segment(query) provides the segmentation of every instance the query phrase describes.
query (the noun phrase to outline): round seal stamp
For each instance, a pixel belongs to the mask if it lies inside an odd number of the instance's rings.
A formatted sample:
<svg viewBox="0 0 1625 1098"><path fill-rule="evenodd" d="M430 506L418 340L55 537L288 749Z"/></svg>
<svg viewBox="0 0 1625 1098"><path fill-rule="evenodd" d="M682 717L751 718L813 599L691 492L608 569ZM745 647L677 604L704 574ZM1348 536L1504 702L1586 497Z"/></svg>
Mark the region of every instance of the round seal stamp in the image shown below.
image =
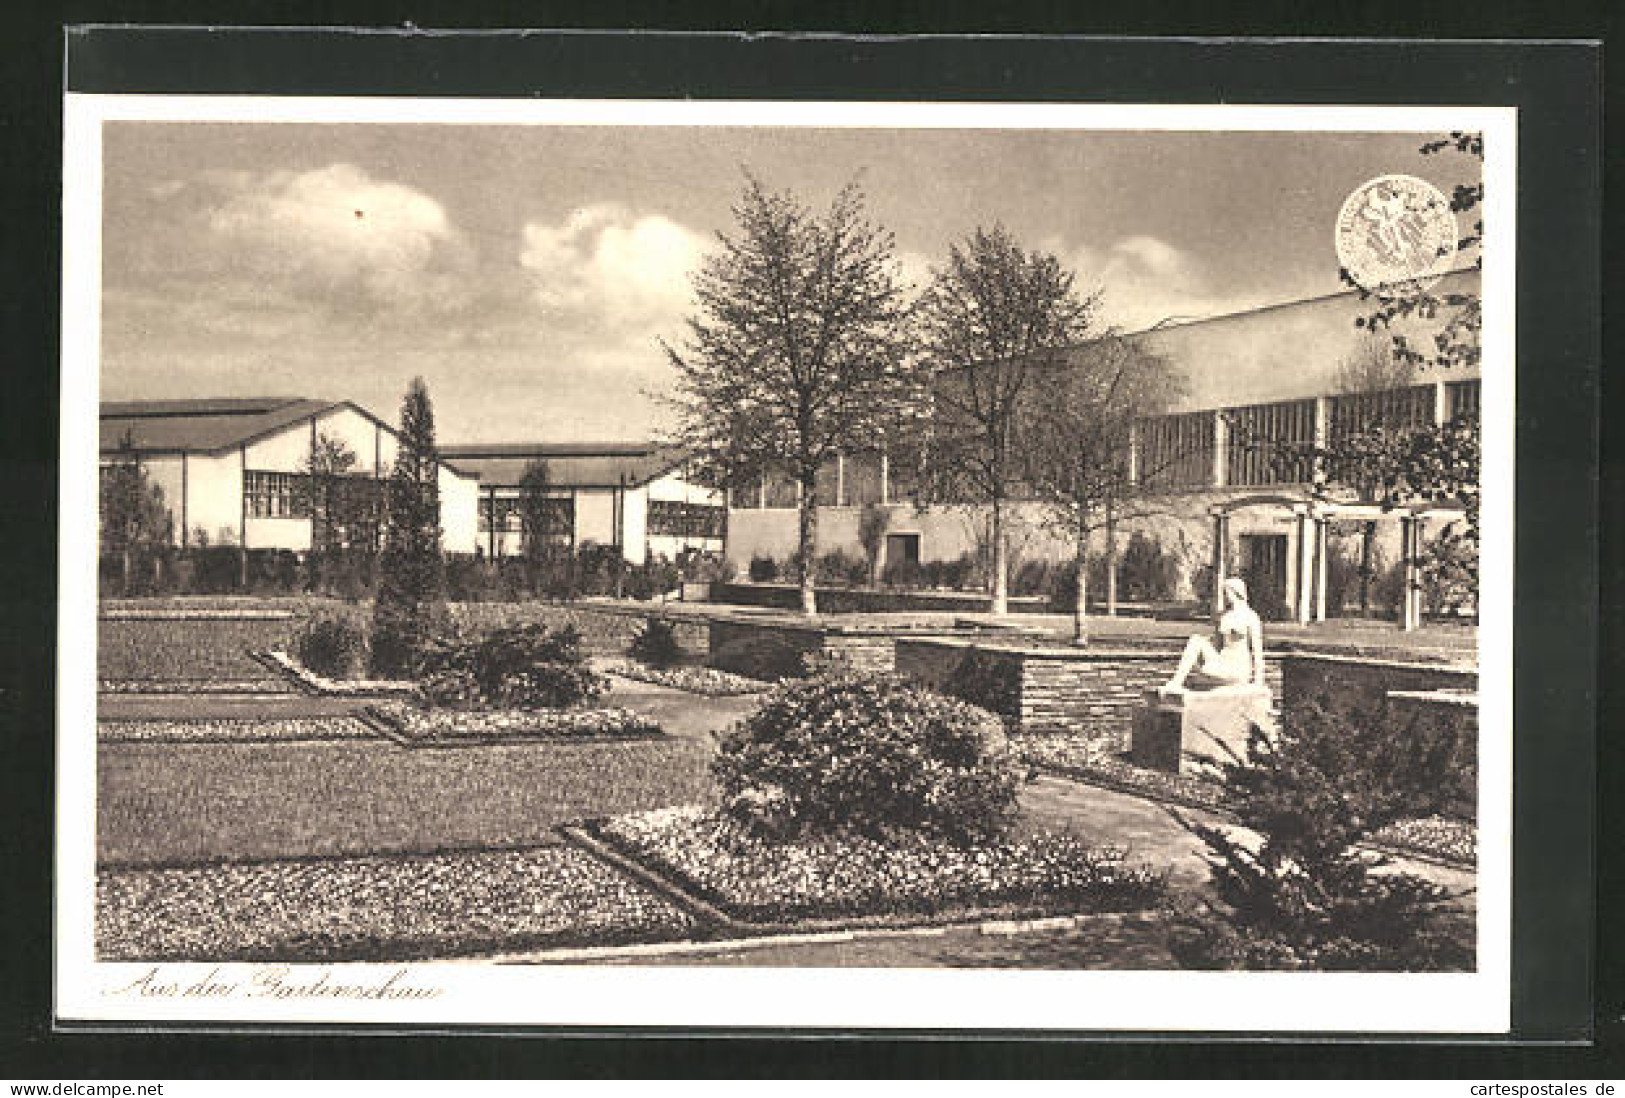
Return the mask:
<svg viewBox="0 0 1625 1098"><path fill-rule="evenodd" d="M1421 292L1449 270L1457 249L1458 227L1447 197L1429 182L1411 175L1396 174L1377 177L1356 188L1345 201L1336 221L1335 247L1342 266L1359 286L1386 297Z"/></svg>

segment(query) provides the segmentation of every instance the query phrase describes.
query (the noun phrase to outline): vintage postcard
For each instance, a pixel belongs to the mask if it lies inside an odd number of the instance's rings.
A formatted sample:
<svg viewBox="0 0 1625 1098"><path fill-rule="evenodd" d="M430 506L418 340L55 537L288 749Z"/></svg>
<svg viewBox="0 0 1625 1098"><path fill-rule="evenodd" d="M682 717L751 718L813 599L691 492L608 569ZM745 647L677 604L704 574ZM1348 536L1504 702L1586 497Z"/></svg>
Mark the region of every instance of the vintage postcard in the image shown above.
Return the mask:
<svg viewBox="0 0 1625 1098"><path fill-rule="evenodd" d="M68 95L65 122L57 1011L63 1021L1040 1031L1506 1033L1510 1024L1512 549L1515 111L1495 108L377 99Z"/></svg>

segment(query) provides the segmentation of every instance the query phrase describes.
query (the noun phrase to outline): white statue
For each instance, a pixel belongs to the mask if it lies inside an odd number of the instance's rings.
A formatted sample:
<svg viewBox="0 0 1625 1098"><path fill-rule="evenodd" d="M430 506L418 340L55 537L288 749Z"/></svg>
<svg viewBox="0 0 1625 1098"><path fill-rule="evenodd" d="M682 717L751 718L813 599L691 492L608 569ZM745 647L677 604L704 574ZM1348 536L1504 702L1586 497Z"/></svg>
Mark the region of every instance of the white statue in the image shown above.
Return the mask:
<svg viewBox="0 0 1625 1098"><path fill-rule="evenodd" d="M1188 690L1211 690L1249 686L1263 687L1265 683L1261 620L1249 604L1245 582L1240 577L1230 577L1223 583L1224 609L1218 618L1212 635L1196 635L1189 637L1176 672L1158 691L1164 694L1182 693Z"/></svg>

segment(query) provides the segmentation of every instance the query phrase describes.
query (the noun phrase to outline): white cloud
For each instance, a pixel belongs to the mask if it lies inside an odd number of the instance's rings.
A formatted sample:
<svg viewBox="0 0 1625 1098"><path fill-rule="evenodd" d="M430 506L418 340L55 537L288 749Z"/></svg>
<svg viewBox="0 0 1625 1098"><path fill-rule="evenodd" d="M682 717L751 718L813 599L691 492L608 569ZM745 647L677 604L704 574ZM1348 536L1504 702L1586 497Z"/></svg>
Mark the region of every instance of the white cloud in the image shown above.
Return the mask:
<svg viewBox="0 0 1625 1098"><path fill-rule="evenodd" d="M1069 257L1082 289L1102 288L1101 317L1106 323L1127 330L1144 329L1168 318L1191 319L1219 315L1256 306L1262 302L1230 292L1190 253L1167 241L1148 235L1135 235L1118 240L1103 248L1080 247L1070 250L1054 248Z"/></svg>
<svg viewBox="0 0 1625 1098"><path fill-rule="evenodd" d="M563 327L590 330L615 340L647 341L657 335L671 335L692 306L690 275L699 265L708 243L703 236L658 214L641 216L611 203L577 209L559 225L531 222L524 227L520 263L533 275L535 296L550 321Z"/></svg>
<svg viewBox="0 0 1625 1098"><path fill-rule="evenodd" d="M226 192L205 218L215 245L227 251L230 266L295 286L302 296L322 299L340 310L348 308L413 310L445 307L459 241L441 205L429 195L401 184L373 178L356 166L341 163L302 173L281 171L258 177L237 173L215 180Z"/></svg>

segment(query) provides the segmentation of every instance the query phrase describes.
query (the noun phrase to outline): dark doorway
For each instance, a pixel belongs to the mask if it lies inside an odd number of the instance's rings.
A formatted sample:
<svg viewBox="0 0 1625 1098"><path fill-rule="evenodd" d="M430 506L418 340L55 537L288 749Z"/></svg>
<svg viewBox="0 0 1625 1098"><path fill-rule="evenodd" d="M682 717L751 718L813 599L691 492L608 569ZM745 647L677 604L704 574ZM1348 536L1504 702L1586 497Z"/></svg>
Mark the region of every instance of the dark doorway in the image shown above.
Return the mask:
<svg viewBox="0 0 1625 1098"><path fill-rule="evenodd" d="M918 566L920 559L920 535L916 533L887 534L885 540L885 551L884 562L887 567L901 564L907 566Z"/></svg>
<svg viewBox="0 0 1625 1098"><path fill-rule="evenodd" d="M1285 620L1291 616L1287 601L1287 567L1288 537L1284 534L1242 534L1239 539L1239 574L1246 583L1251 604L1260 617L1269 620Z"/></svg>

